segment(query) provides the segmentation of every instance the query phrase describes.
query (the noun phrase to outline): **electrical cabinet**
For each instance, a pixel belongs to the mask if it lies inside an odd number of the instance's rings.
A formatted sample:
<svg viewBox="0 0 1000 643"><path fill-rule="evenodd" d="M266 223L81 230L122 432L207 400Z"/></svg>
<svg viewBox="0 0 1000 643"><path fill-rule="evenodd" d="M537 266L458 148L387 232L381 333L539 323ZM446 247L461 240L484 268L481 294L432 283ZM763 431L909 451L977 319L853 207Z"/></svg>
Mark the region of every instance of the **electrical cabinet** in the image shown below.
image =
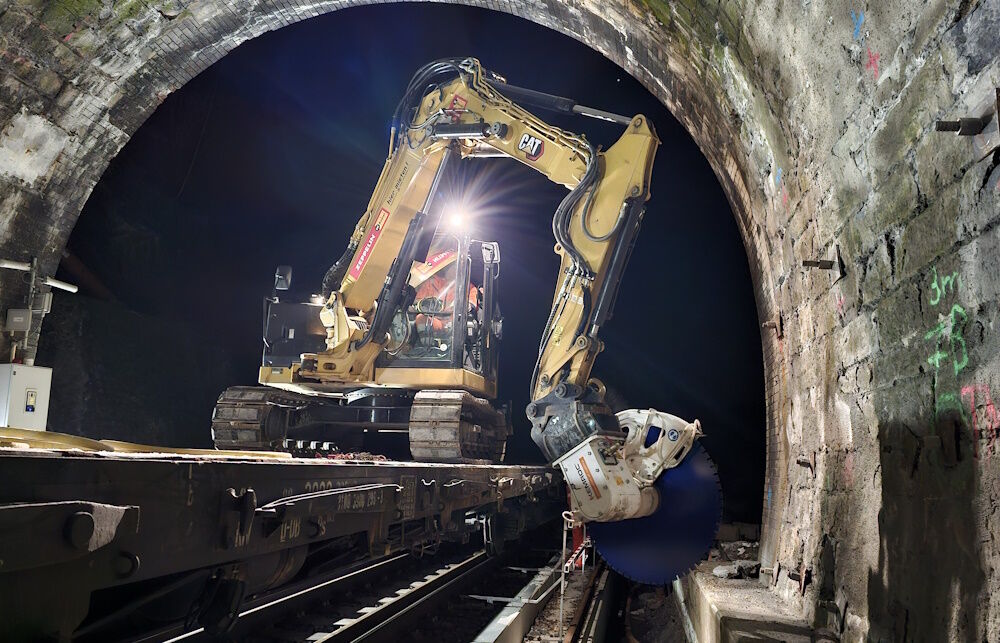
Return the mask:
<svg viewBox="0 0 1000 643"><path fill-rule="evenodd" d="M14 364L0 364L0 426L12 428L44 431L46 427L51 384L51 368Z"/></svg>

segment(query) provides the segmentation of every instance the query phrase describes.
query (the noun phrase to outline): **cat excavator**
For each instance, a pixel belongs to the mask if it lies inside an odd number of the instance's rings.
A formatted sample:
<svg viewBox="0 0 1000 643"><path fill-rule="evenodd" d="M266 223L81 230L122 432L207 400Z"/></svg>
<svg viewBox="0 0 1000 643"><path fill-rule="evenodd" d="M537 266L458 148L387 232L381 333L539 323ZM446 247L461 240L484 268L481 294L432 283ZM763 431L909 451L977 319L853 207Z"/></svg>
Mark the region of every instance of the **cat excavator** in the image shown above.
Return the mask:
<svg viewBox="0 0 1000 643"><path fill-rule="evenodd" d="M405 434L414 460L450 462L498 462L511 431L508 410L495 407L498 349L503 325L496 294L500 257L499 245L449 227L440 188L449 168L462 159L488 157L513 158L569 190L551 219L555 252L560 262L557 283L530 384L531 402L526 409L534 441L567 482L574 516L589 523L598 551L620 572L642 582L665 583L702 558L713 540L721 514L721 495L713 465L697 441L701 425L653 409L612 412L605 401L605 386L590 374L596 357L605 347L597 334L608 319L650 195L651 170L659 140L646 116L625 117L582 106L568 99L511 85L471 57L437 60L416 71L394 114L388 156L370 201L345 250L323 278L323 293L307 304L281 302L276 293L290 286L290 269L278 268L273 296L265 301L264 352L258 387L233 387L221 395L212 422L215 445L223 449L359 450L365 435ZM618 141L603 151L587 139L544 122L521 105L562 113L589 116L617 123L625 129Z"/></svg>

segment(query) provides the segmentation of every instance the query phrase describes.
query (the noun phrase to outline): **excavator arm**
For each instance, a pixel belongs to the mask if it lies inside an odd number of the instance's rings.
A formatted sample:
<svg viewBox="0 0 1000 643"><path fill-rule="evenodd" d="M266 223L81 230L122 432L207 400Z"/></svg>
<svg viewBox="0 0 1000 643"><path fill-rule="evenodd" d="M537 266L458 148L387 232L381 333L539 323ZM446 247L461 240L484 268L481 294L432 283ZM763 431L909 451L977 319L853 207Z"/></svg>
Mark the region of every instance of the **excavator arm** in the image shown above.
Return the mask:
<svg viewBox="0 0 1000 643"><path fill-rule="evenodd" d="M694 548L706 548L714 536L720 499L714 474L688 455L695 451L701 425L652 410L613 413L604 402L604 385L590 377L595 358L604 348L598 332L612 314L617 293L649 198L652 165L659 141L648 119L640 114L628 119L589 110L623 124L626 130L608 150L599 150L582 136L551 126L508 98L505 92L545 106L567 109L563 99L508 86L503 79L484 71L475 58L439 60L418 70L395 112L388 156L368 207L356 226L347 249L323 281L328 298L320 316L327 330L327 351L303 356L297 377L333 384L371 381L374 361L383 347L393 315L413 303L414 294L409 277L415 262L423 262L441 215L441 204L434 199L446 169L458 158L497 156L515 159L569 189L553 215L552 230L560 266L551 307L542 335L531 383L531 401L526 412L532 423L532 437L550 461L560 466L569 486L574 511L582 520L604 523L669 514L669 521L684 521L686 516L664 511L664 472L691 462L705 470L680 472L695 479L693 497L710 507L692 528L700 531ZM672 559L644 577L642 571L623 569L627 575L651 582L665 582L681 570ZM629 540L613 534L607 541L619 546ZM690 565L702 552L681 556Z"/></svg>
<svg viewBox="0 0 1000 643"><path fill-rule="evenodd" d="M596 332L610 315L617 287L649 193L649 178L658 139L644 116L632 118L620 140L607 151L596 150L585 138L550 125L505 97L500 90L506 84L487 81L476 59L438 61L419 70L396 111L389 154L366 211L355 227L346 252L323 279L328 298L322 317L328 330L327 350L304 365L299 375L329 381L369 381L371 365L384 343L384 332L393 313L407 298L406 281L414 261L422 261L441 214L433 199L446 168L456 157L501 156L516 159L570 190L553 217L554 250L561 258L560 279L532 383L532 399L539 398L562 383L583 388L587 384L593 361L601 347Z"/></svg>

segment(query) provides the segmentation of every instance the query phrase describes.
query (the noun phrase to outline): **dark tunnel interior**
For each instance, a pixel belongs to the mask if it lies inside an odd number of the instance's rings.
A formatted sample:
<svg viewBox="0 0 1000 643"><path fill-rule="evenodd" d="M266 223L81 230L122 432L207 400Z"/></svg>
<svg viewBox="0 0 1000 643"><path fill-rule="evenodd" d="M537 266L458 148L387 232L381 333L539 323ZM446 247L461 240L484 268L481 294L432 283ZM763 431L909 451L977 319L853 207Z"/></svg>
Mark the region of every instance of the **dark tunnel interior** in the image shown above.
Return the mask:
<svg viewBox="0 0 1000 643"><path fill-rule="evenodd" d="M209 425L214 399L229 385L254 383L260 356L261 298L269 294L275 265L294 265L294 293L303 298L318 290L323 272L342 251L383 165L392 110L415 68L443 56L473 55L515 84L577 99L582 104L629 115L642 112L651 118L662 141L654 169L652 195L611 322L602 330L606 349L594 371L631 406L662 410L703 423L705 446L719 467L728 521L760 522L765 456L765 408L760 333L746 254L729 206L706 159L685 130L656 98L617 66L579 42L516 17L467 7L392 5L341 10L250 40L166 99L117 156L93 192L72 235L58 277L81 285L79 295L59 293L44 328L37 363L54 367L51 431L174 446L210 446ZM463 164L464 183L477 189L476 236L499 241L502 249L501 304L505 320L499 398L511 401L515 430L507 461L540 462L523 410L528 400L528 382L557 275L549 219L565 190L512 161L478 160ZM607 147L620 135L619 126L595 120L539 115Z"/></svg>

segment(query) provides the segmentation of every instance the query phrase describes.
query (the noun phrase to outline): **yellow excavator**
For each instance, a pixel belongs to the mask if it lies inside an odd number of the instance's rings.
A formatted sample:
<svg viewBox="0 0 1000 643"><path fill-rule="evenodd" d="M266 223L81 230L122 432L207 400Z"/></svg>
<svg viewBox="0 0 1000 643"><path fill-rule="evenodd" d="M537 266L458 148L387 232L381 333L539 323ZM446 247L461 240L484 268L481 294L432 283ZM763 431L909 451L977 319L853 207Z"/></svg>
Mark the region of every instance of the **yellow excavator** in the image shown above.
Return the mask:
<svg viewBox="0 0 1000 643"><path fill-rule="evenodd" d="M278 268L273 296L265 302L264 354L257 387L234 387L222 393L211 424L218 449L287 448L308 453L330 447L348 453L364 449L365 436L405 433L414 459L449 462L501 461L510 431L509 412L493 405L502 322L495 290L501 256L497 243L477 240L447 225L440 188L450 166L461 159L484 157L513 158L569 189L553 215L552 230L561 268L530 385L532 438L569 483L573 511L583 520L608 524L656 519L654 527L606 537L606 558L635 579L660 582L680 564L672 559L659 566L629 560L649 532L659 539L662 522L684 522L689 548L707 547L715 533L721 502L714 470L696 442L701 425L653 410L612 412L604 402L605 385L590 376L594 360L604 347L597 334L609 317L649 196L652 165L659 140L646 116L628 118L578 105L572 100L514 86L470 57L430 62L415 73L394 114L388 157L369 203L343 254L323 278L323 294L308 304L282 302L276 294L290 286L290 268ZM580 136L548 124L520 105L611 120L625 128L617 143L602 151ZM663 499L664 472L673 469L696 482L685 482L688 506L693 495L702 500L704 516L691 518ZM612 550L623 546L624 560Z"/></svg>

